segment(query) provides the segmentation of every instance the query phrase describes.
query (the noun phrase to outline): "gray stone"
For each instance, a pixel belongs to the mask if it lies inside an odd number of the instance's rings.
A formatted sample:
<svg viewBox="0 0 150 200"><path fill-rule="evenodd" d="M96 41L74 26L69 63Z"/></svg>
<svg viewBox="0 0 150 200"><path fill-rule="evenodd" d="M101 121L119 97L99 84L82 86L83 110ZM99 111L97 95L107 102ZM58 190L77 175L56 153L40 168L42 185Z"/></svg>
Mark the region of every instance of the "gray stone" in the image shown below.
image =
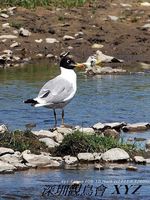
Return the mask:
<svg viewBox="0 0 150 200"><path fill-rule="evenodd" d="M82 127L78 130L81 132L89 134L94 134L95 132L93 128L91 128L85 127L87 128Z"/></svg>
<svg viewBox="0 0 150 200"><path fill-rule="evenodd" d="M0 125L0 133L4 133L8 131L8 130L7 126L3 124L4 125Z"/></svg>
<svg viewBox="0 0 150 200"><path fill-rule="evenodd" d="M103 154L102 155L102 159L105 161L115 161L128 160L130 158L128 153L124 150L119 148L113 148L107 151Z"/></svg>
<svg viewBox="0 0 150 200"><path fill-rule="evenodd" d="M29 37L31 34L31 32L26 29L22 28L20 28L19 31L19 35L25 37Z"/></svg>
<svg viewBox="0 0 150 200"><path fill-rule="evenodd" d="M16 167L11 164L1 161L0 162L0 173L5 173L9 172L7 173L11 172L10 173L14 171L15 169L16 171Z"/></svg>
<svg viewBox="0 0 150 200"><path fill-rule="evenodd" d="M59 127L57 129L58 132L63 134L64 135L72 134L73 132L73 130L71 128Z"/></svg>
<svg viewBox="0 0 150 200"><path fill-rule="evenodd" d="M45 130L42 130L38 131L32 131L33 134L40 137L51 137L52 133L51 131Z"/></svg>
<svg viewBox="0 0 150 200"><path fill-rule="evenodd" d="M57 39L53 38L46 38L46 43L50 43L51 44L55 43L59 43L59 41Z"/></svg>
<svg viewBox="0 0 150 200"><path fill-rule="evenodd" d="M14 154L14 150L10 148L0 147L0 156L7 154Z"/></svg>
<svg viewBox="0 0 150 200"><path fill-rule="evenodd" d="M137 163L146 163L146 159L145 161L144 157L140 156L134 156L134 161Z"/></svg>
<svg viewBox="0 0 150 200"><path fill-rule="evenodd" d="M67 35L66 34L63 38L63 40L74 40L75 38L75 37Z"/></svg>
<svg viewBox="0 0 150 200"><path fill-rule="evenodd" d="M93 154L91 153L79 153L77 156L77 157L79 160L80 161L86 161L84 162L89 161L94 161L95 160Z"/></svg>
<svg viewBox="0 0 150 200"><path fill-rule="evenodd" d="M78 160L77 157L75 157L68 155L69 156L64 156L63 158L66 164L70 165L75 164L79 161Z"/></svg>
<svg viewBox="0 0 150 200"><path fill-rule="evenodd" d="M150 129L150 124L146 122L142 122L140 123L128 124L121 129L125 132L132 132L145 131L149 129Z"/></svg>
<svg viewBox="0 0 150 200"><path fill-rule="evenodd" d="M44 142L47 147L48 145L48 148L53 148L59 145L59 144L54 141L53 139L49 138L40 138L39 141Z"/></svg>
<svg viewBox="0 0 150 200"><path fill-rule="evenodd" d="M120 135L119 132L118 132L114 129L107 129L103 132L104 136L108 137L112 137L113 138L118 139Z"/></svg>

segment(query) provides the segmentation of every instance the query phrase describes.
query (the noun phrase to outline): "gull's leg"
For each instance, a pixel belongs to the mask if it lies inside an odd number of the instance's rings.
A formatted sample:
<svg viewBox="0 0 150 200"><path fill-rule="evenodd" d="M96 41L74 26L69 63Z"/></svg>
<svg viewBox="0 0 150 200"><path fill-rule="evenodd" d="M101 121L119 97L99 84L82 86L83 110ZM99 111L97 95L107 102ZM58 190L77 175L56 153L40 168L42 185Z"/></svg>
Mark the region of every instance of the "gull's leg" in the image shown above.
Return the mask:
<svg viewBox="0 0 150 200"><path fill-rule="evenodd" d="M54 128L56 128L57 124L57 118L55 109L53 109L54 117L55 121Z"/></svg>
<svg viewBox="0 0 150 200"><path fill-rule="evenodd" d="M62 121L61 126L64 126L64 109L62 109Z"/></svg>

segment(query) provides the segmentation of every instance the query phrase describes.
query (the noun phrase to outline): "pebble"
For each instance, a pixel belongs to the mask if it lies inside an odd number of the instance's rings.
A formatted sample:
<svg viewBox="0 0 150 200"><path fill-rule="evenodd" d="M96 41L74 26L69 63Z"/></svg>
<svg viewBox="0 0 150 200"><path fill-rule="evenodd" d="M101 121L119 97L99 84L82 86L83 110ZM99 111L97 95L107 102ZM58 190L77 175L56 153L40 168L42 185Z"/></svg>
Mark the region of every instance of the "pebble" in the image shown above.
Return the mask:
<svg viewBox="0 0 150 200"><path fill-rule="evenodd" d="M9 46L12 48L14 48L19 46L20 44L17 42L15 42Z"/></svg>
<svg viewBox="0 0 150 200"><path fill-rule="evenodd" d="M3 18L9 18L9 15L5 14L6 13L1 13L0 16Z"/></svg>
<svg viewBox="0 0 150 200"><path fill-rule="evenodd" d="M92 45L92 48L95 49L99 49L104 47L104 45L95 43L95 44Z"/></svg>
<svg viewBox="0 0 150 200"><path fill-rule="evenodd" d="M35 40L36 43L40 43L44 40L42 39L35 39Z"/></svg>
<svg viewBox="0 0 150 200"><path fill-rule="evenodd" d="M8 23L4 23L6 24L2 24L2 28L10 28L10 24Z"/></svg>
<svg viewBox="0 0 150 200"><path fill-rule="evenodd" d="M14 39L19 38L17 36L13 35L2 35L1 34L0 39Z"/></svg>
<svg viewBox="0 0 150 200"><path fill-rule="evenodd" d="M25 37L29 37L31 34L31 32L26 29L22 28L20 28L19 31L19 35Z"/></svg>
<svg viewBox="0 0 150 200"><path fill-rule="evenodd" d="M46 43L50 43L51 44L55 43L59 43L59 41L57 39L53 38L46 38Z"/></svg>
<svg viewBox="0 0 150 200"><path fill-rule="evenodd" d="M75 38L75 37L67 35L66 34L63 38L63 40L74 40Z"/></svg>

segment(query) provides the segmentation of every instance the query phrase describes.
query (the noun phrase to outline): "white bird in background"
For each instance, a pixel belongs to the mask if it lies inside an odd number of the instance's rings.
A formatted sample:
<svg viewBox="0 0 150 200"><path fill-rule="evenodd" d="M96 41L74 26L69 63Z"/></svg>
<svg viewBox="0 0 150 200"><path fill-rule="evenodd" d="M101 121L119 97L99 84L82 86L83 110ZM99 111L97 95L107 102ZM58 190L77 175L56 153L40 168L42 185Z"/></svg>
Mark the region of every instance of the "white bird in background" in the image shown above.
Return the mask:
<svg viewBox="0 0 150 200"><path fill-rule="evenodd" d="M64 107L71 101L75 94L77 89L77 81L76 74L73 69L76 67L81 67L85 66L83 64L75 63L74 60L69 57L68 58L69 52L68 52L64 54L61 54L60 58L61 58L60 62L60 66L61 74L56 77L55 78L48 81L41 89L37 97L33 99L29 99L25 101L24 102L24 103L28 103L35 107L40 107L42 106L51 109L53 109L55 121L55 123L54 127L56 127L57 123L56 109L62 109L62 126L64 126Z"/></svg>

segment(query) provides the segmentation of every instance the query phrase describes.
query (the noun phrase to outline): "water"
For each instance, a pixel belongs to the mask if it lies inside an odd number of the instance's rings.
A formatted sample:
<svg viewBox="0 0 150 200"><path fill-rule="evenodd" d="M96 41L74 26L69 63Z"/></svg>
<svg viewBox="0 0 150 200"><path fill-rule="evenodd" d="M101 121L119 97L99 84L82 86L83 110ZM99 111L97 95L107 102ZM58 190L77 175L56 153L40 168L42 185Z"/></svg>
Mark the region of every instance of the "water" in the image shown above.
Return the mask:
<svg viewBox="0 0 150 200"><path fill-rule="evenodd" d="M4 175L0 175L0 199L15 199L19 200L26 199L32 199L36 200L41 199L68 199L66 200L75 199L126 199L149 199L150 194L149 183L150 170L149 165L145 166L138 166L138 172L131 172L124 170L113 170L95 171L88 166L83 170L31 170L23 172L17 172L14 174ZM116 121L133 122L150 122L150 73L140 74L110 76L112 75L90 77L86 77L82 72L78 71L78 90L76 95L72 102L65 108L65 123L75 125L90 126L98 122L112 122ZM23 100L31 97L35 97L41 87L45 82L59 73L58 68L54 66L50 68L48 64L43 65L42 63L38 65L31 65L24 68L8 69L0 71L0 122L8 125L10 129L25 129L25 125L29 123L36 123L36 129L46 129L53 125L54 121L52 111L42 108L37 109L23 103ZM79 180L84 182L80 192L78 198L73 197L62 194L58 196L42 196L46 184L50 186L57 184L65 185L69 184L73 180ZM95 196L96 187L101 186L106 187L106 190L102 196ZM93 193L86 195L83 191L86 186L93 187ZM140 184L141 186L139 190L133 194L133 189L135 190ZM150 132L145 132L144 137L149 138ZM58 111L59 120L60 118L60 112ZM141 138L143 136L139 133ZM127 186L129 190L127 191Z"/></svg>
<svg viewBox="0 0 150 200"><path fill-rule="evenodd" d="M133 122L143 122L150 121L150 80L150 74L118 75L116 76L110 75L95 77L86 77L80 72L78 72L78 90L76 95L70 104L65 107L65 123L75 125L91 126L98 122L112 122L116 121ZM0 112L0 123L4 123L8 125L10 129L15 129L17 128L24 129L26 124L31 123L36 123L36 129L46 129L53 125L54 121L52 111L45 108L35 108L23 103L23 100L34 97L38 94L39 90L43 85L47 81L59 73L58 67L41 66L40 64L38 67L33 65L25 68L17 69L9 69L4 71L0 71ZM61 112L57 111L60 125Z"/></svg>

